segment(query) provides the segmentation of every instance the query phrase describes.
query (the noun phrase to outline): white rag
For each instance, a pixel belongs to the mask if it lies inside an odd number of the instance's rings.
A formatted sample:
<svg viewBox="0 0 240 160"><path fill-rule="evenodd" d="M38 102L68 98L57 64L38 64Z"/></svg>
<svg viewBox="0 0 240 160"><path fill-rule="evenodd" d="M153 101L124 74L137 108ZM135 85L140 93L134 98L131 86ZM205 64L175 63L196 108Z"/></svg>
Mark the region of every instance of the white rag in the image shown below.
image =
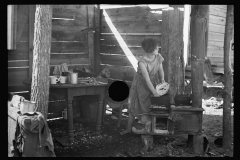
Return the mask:
<svg viewBox="0 0 240 160"><path fill-rule="evenodd" d="M58 75L58 76L62 75L62 72L69 72L68 68L66 63L63 63L60 65L55 66L53 71L53 75Z"/></svg>
<svg viewBox="0 0 240 160"><path fill-rule="evenodd" d="M19 109L20 107L21 102L25 100L25 98L21 96L15 95L14 95L10 103L10 106L14 107Z"/></svg>

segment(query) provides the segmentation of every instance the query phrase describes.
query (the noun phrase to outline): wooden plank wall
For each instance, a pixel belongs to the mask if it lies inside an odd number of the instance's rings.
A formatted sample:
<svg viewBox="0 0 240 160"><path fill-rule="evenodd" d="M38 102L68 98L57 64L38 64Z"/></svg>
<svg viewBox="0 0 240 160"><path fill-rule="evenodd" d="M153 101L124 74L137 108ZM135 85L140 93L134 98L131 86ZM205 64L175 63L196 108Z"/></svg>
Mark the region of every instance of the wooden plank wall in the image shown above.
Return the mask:
<svg viewBox="0 0 240 160"><path fill-rule="evenodd" d="M51 56L50 67L50 74L52 75L54 67L63 63L67 63L69 69L85 67L89 67L90 63L88 45L88 32L83 30L87 28L89 24L88 19L88 8L87 10L88 5L53 5L52 36Z"/></svg>
<svg viewBox="0 0 240 160"><path fill-rule="evenodd" d="M161 46L161 32L162 20L162 14L152 13L150 7L130 7L126 8L121 8L107 9L105 10L112 22L115 27L122 37L128 47L137 60L145 53L141 47L141 43L143 39L148 38L154 38L158 40ZM111 73L110 80L122 80L124 79L128 81L132 81L135 71L127 57L126 57L124 52L120 46L117 40L106 22L104 15L102 15L101 20L102 25L101 32L101 45L100 49L101 69L108 67Z"/></svg>
<svg viewBox="0 0 240 160"><path fill-rule="evenodd" d="M88 30L83 30L89 27L93 27L94 15L93 11L94 5L53 5L52 28L51 60L50 61L50 75L52 75L55 66L63 63L67 63L69 69L81 68L84 67L89 68L91 65L90 58L94 58L93 53L94 42L92 33L89 33ZM34 36L29 33L34 32L29 30L34 24L34 19L29 22L30 13L29 11L30 5L19 5L17 13L18 17L16 18L18 26L17 33L21 32L18 45L15 51L9 51L8 56L8 92L17 92L17 94L23 96L27 99L30 99L29 88L21 83L27 78L31 77L30 70L29 66L32 66L30 59L32 56L30 55L33 49L32 47L33 37ZM61 112L66 106L66 102L63 100L60 101L51 99L49 103L49 114L48 118L52 118L61 117ZM33 8L33 14L35 14L36 6L32 4ZM64 92L57 91L57 94L64 95ZM50 93L56 93L51 88ZM74 104L78 104L80 103L74 100ZM88 54L91 53L91 56Z"/></svg>
<svg viewBox="0 0 240 160"><path fill-rule="evenodd" d="M73 69L85 67L86 68L93 68L92 64L94 57L94 36L93 32L89 32L88 27L94 27L94 5L53 5L52 28L52 43L51 48L50 71L50 75L52 75L55 66L63 63L67 63L68 69ZM68 106L65 100L60 101L54 100L51 102L49 102L48 119L53 118L62 117L61 111ZM80 101L74 98L73 103L73 112L75 113L79 109ZM64 95L64 91L57 90L51 89L50 92L53 93Z"/></svg>
<svg viewBox="0 0 240 160"><path fill-rule="evenodd" d="M224 64L223 63L223 59L224 51L223 53L224 39L225 28L226 18L226 13L227 5L210 5L209 8L209 24L208 41L207 56L211 61L212 65L217 65L217 66L222 68ZM233 57L234 55L232 53L232 63L233 61Z"/></svg>
<svg viewBox="0 0 240 160"><path fill-rule="evenodd" d="M53 5L52 34L51 60L50 65L50 74L52 75L54 67L62 63L67 63L69 69L78 68L84 67L89 68L90 64L88 45L88 32L80 30L86 29L90 25L92 25L92 23L88 21L88 13L87 7L91 8L95 7L92 5ZM27 78L32 76L29 73L29 58L32 57L28 55L32 50L31 43L29 43L29 37L31 37L31 41L33 41L33 36L29 36L29 26L33 26L29 24L29 5L18 5L17 8L17 35L20 35L16 50L8 52L8 90L11 92L19 92L26 91L29 89L21 83ZM34 9L33 13L35 13L36 6L34 5ZM89 18L93 17L93 14L89 16ZM34 24L34 20L30 22Z"/></svg>
<svg viewBox="0 0 240 160"><path fill-rule="evenodd" d="M29 67L28 60L29 62L28 55L28 51L29 39L28 34L29 30L28 21L29 23L28 14L29 9L28 5L18 5L17 4L15 12L16 10L15 24L17 25L16 30L17 34L16 35L17 39L16 50L9 50L8 53L8 91L11 92L27 91L28 88L22 84L22 81L27 78L28 78L28 71Z"/></svg>

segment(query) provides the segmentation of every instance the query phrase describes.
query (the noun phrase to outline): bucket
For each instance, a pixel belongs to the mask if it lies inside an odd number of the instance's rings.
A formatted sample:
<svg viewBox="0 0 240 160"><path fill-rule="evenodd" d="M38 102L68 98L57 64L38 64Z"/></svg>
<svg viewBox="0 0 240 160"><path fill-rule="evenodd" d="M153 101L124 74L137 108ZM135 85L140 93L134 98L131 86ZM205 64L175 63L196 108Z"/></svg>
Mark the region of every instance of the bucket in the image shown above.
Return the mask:
<svg viewBox="0 0 240 160"><path fill-rule="evenodd" d="M21 102L20 105L20 110L21 114L23 114L27 112L35 112L36 110L36 102L32 101L25 100Z"/></svg>

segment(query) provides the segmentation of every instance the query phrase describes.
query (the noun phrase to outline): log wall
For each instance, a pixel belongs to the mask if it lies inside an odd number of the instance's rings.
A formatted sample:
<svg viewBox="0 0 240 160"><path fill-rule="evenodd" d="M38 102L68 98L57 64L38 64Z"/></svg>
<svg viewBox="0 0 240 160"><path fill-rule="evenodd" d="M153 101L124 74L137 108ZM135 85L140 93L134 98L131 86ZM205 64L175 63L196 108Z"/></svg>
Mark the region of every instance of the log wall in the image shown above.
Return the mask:
<svg viewBox="0 0 240 160"><path fill-rule="evenodd" d="M130 7L126 8L121 8L107 9L105 10L112 22L130 50L137 60L145 53L141 47L141 42L146 38L154 38L158 40L161 47L161 40L162 14L152 13L150 7ZM110 80L125 80L131 82L133 78L135 71L133 67L118 42L108 25L105 19L104 15L102 15L101 20L101 30L100 53L101 69L108 67L111 73Z"/></svg>

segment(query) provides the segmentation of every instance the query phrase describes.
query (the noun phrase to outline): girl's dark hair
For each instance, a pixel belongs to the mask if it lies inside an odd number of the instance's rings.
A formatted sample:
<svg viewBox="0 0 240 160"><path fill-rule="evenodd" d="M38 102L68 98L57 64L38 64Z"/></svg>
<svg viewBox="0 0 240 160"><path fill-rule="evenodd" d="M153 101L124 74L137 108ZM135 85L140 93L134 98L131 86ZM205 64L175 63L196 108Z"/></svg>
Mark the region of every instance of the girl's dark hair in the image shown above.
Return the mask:
<svg viewBox="0 0 240 160"><path fill-rule="evenodd" d="M143 49L146 53L150 53L154 51L156 48L158 44L157 40L152 38L146 38L148 39L144 39L141 44L141 45Z"/></svg>

